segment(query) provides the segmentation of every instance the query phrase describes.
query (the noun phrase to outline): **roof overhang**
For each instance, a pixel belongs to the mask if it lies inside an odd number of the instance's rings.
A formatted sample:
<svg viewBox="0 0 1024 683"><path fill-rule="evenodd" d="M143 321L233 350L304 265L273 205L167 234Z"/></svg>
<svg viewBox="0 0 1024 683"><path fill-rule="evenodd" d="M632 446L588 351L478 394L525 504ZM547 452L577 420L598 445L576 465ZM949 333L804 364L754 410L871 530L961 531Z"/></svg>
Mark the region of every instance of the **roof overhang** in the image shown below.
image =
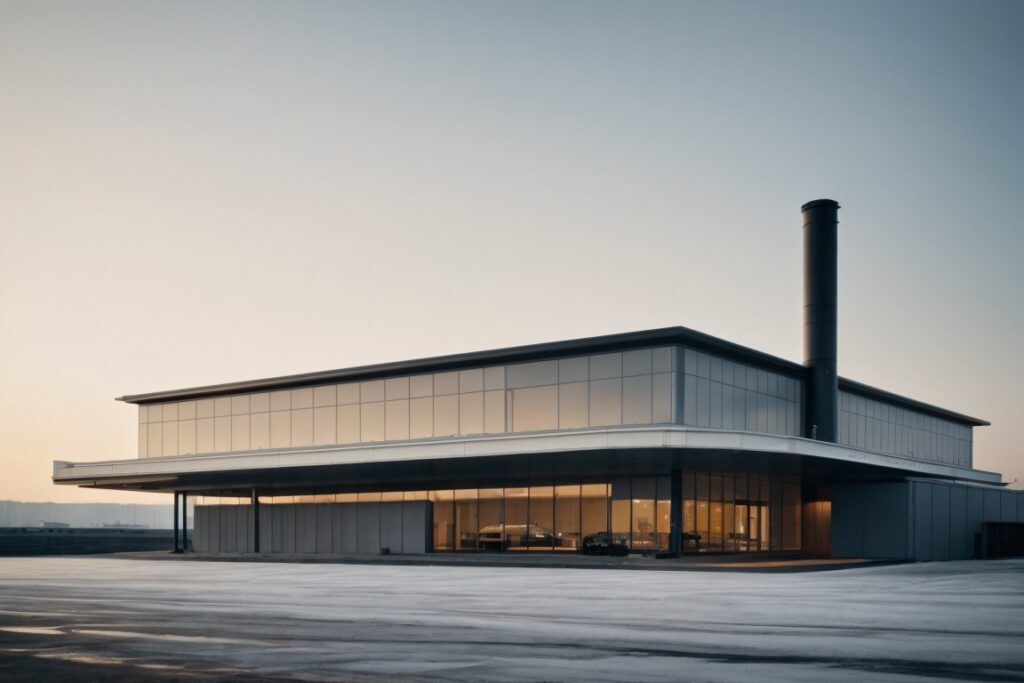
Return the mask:
<svg viewBox="0 0 1024 683"><path fill-rule="evenodd" d="M589 429L570 431L455 438L404 442L252 451L235 453L78 463L54 461L53 483L88 487L172 491L181 479L199 480L205 475L212 477L234 472L241 481L247 472L280 472L282 476L300 469L388 463L408 463L508 456L611 451L661 451L665 450L744 453L812 458L882 469L899 476L920 476L989 484L1001 484L1001 474L872 452L835 444L796 437L744 432L665 426Z"/></svg>

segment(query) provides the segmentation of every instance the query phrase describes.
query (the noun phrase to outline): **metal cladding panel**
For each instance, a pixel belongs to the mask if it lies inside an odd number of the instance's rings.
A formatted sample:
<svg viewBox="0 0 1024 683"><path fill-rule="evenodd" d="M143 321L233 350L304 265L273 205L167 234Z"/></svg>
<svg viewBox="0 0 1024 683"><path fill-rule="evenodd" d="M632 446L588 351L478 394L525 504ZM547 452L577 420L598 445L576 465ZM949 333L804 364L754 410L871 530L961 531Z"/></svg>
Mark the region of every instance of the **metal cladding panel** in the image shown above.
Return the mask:
<svg viewBox="0 0 1024 683"><path fill-rule="evenodd" d="M1024 492L1017 492L1017 522L1024 522Z"/></svg>
<svg viewBox="0 0 1024 683"><path fill-rule="evenodd" d="M267 507L271 514L272 542L268 549L271 552L278 553L283 552L283 528L284 518L282 505L271 505Z"/></svg>
<svg viewBox="0 0 1024 683"><path fill-rule="evenodd" d="M1000 521L1001 510L1000 497L1000 491L996 490L985 490L984 495L984 522L993 522Z"/></svg>
<svg viewBox="0 0 1024 683"><path fill-rule="evenodd" d="M1012 491L1001 491L1001 517L1000 521L1007 522L1013 522L1017 521L1017 498L1019 494Z"/></svg>
<svg viewBox="0 0 1024 683"><path fill-rule="evenodd" d="M387 502L380 505L380 539L378 552L386 547L390 553L402 554L402 538L403 526L402 522L403 510L403 502Z"/></svg>
<svg viewBox="0 0 1024 683"><path fill-rule="evenodd" d="M340 546L335 546L337 552L348 553L354 553L358 552L358 530L357 503L347 503L339 505L342 512L341 517L341 528L340 530L341 542Z"/></svg>
<svg viewBox="0 0 1024 683"><path fill-rule="evenodd" d="M343 519L343 514L344 506L339 504L330 505L331 521L331 542L332 552L337 553L343 552L343 541L342 537Z"/></svg>
<svg viewBox="0 0 1024 683"><path fill-rule="evenodd" d="M932 492L932 515L931 519L932 533L932 560L942 561L951 559L950 546L950 503L949 486L941 484L931 484Z"/></svg>
<svg viewBox="0 0 1024 683"><path fill-rule="evenodd" d="M272 552L273 542L272 510L274 506L270 505L259 505L260 522L259 526L260 532L260 551L263 553Z"/></svg>
<svg viewBox="0 0 1024 683"><path fill-rule="evenodd" d="M904 559L910 556L910 526L909 511L910 485L904 482L885 482L860 484L863 498L863 511L864 557L880 559Z"/></svg>
<svg viewBox="0 0 1024 683"><path fill-rule="evenodd" d="M296 531L297 535L296 552L303 553L316 553L317 549L317 505L313 504L296 504Z"/></svg>
<svg viewBox="0 0 1024 683"><path fill-rule="evenodd" d="M950 559L969 559L973 552L973 542L968 543L969 535L967 525L967 489L960 486L949 486L949 491Z"/></svg>
<svg viewBox="0 0 1024 683"><path fill-rule="evenodd" d="M332 509L334 506L330 504L320 503L316 506L316 553L333 553L333 522Z"/></svg>
<svg viewBox="0 0 1024 683"><path fill-rule="evenodd" d="M233 506L220 506L219 513L217 517L218 535L218 545L217 552L234 552L237 550L235 542L235 522L233 512Z"/></svg>
<svg viewBox="0 0 1024 683"><path fill-rule="evenodd" d="M831 537L831 556L836 557L864 557L864 513L862 484L842 484L833 487L832 492L831 518L832 522Z"/></svg>
<svg viewBox="0 0 1024 683"><path fill-rule="evenodd" d="M296 553L296 513L294 505L281 505L281 542L282 553Z"/></svg>
<svg viewBox="0 0 1024 683"><path fill-rule="evenodd" d="M976 536L982 532L982 526L984 519L984 490L976 488L967 488L966 528L969 557L975 557L975 550Z"/></svg>
<svg viewBox="0 0 1024 683"><path fill-rule="evenodd" d="M920 561L928 561L932 559L932 492L931 485L924 482L914 482L913 496L914 506L913 510L914 520L914 546L913 559Z"/></svg>
<svg viewBox="0 0 1024 683"><path fill-rule="evenodd" d="M403 504L403 554L422 554L428 552L431 546L432 504L426 501L408 501Z"/></svg>
<svg viewBox="0 0 1024 683"><path fill-rule="evenodd" d="M197 552L209 552L209 508L205 506L196 506L194 509L194 522L195 528L194 547Z"/></svg>
<svg viewBox="0 0 1024 683"><path fill-rule="evenodd" d="M380 547L380 503L357 503L357 553L379 553Z"/></svg>

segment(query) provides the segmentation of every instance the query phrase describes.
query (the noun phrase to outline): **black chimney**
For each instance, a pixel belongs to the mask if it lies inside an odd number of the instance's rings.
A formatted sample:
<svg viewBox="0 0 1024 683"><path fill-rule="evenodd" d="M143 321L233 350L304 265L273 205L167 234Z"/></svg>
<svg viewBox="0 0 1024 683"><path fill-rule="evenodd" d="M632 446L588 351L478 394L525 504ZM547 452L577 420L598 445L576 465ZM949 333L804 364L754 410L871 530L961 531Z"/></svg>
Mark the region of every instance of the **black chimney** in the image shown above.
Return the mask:
<svg viewBox="0 0 1024 683"><path fill-rule="evenodd" d="M804 254L804 364L807 369L807 395L805 399L805 437L836 443L839 429L838 408L837 346L837 253L838 203L830 199L818 199L802 205Z"/></svg>

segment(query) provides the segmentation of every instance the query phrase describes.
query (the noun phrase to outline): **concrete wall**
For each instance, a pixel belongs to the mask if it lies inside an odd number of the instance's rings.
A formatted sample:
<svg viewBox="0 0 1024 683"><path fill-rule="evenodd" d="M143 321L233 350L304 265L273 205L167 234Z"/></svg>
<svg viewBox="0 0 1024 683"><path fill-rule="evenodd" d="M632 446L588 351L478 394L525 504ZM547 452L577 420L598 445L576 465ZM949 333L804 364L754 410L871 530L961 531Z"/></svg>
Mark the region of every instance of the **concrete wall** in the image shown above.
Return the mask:
<svg viewBox="0 0 1024 683"><path fill-rule="evenodd" d="M959 483L919 480L892 482L859 482L834 485L832 491L832 556L837 557L863 557L877 559L904 559L922 561L968 559L975 556L975 535L981 533L983 522L1024 522L1024 493Z"/></svg>
<svg viewBox="0 0 1024 683"><path fill-rule="evenodd" d="M279 504L260 506L260 551L266 553L362 553L379 554L385 547L393 554L422 554L431 549L432 508L428 500L378 503L353 503ZM254 515L252 505L225 505L221 506L195 506L194 548L198 552L231 553L254 551Z"/></svg>

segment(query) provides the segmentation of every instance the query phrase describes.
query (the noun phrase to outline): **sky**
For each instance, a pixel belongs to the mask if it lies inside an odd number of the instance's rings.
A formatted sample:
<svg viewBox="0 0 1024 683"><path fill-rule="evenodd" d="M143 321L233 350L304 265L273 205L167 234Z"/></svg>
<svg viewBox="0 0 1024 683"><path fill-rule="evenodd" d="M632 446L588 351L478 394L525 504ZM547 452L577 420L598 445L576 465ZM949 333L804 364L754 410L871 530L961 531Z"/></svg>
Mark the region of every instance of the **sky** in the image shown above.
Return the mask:
<svg viewBox="0 0 1024 683"><path fill-rule="evenodd" d="M824 196L840 201L839 374L993 422L975 431L975 466L1024 483L1024 229L1024 40L1024 2L681 2L665 3L27 2L0 0L0 499L163 503L160 495L86 490L51 485L52 462L135 458L137 410L112 399L120 395L681 324L795 361L801 361L801 203Z"/></svg>

